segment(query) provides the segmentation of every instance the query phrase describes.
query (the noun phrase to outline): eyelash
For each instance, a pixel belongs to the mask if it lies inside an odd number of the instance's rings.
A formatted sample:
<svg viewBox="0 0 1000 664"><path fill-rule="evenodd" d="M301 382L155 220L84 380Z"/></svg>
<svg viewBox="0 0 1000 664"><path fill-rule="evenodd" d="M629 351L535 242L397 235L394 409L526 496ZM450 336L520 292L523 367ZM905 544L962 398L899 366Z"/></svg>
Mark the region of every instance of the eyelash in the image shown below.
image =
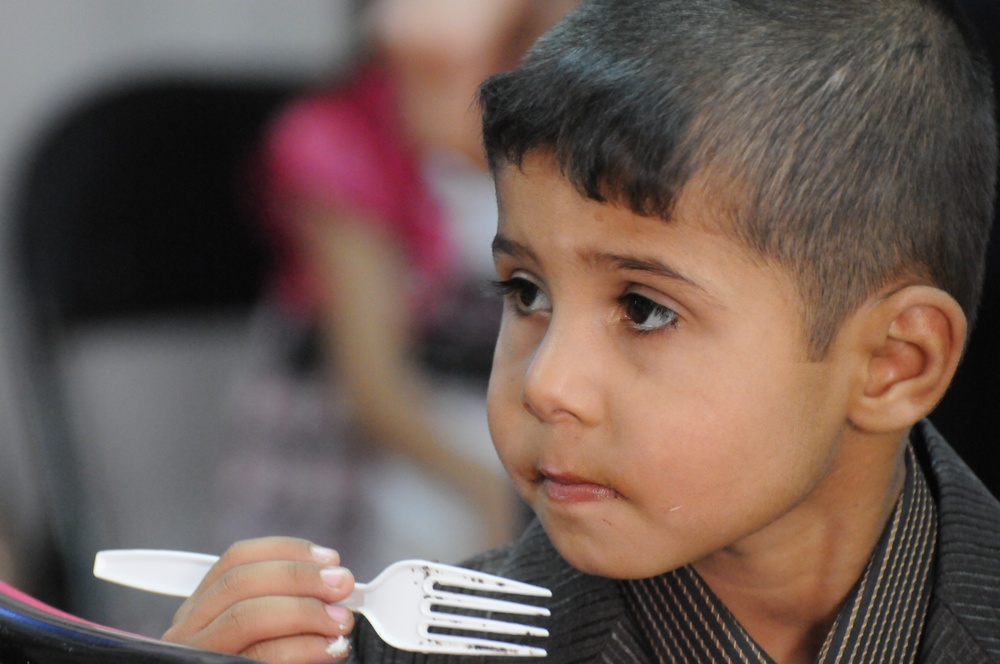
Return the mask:
<svg viewBox="0 0 1000 664"><path fill-rule="evenodd" d="M654 333L676 328L680 321L677 312L648 298L637 293L630 292L619 298L619 303L626 312L626 318L633 323L631 328L634 333L642 335ZM670 319L661 326L648 327L636 322L632 315L628 313L629 308L641 305L645 308L647 317L657 314L661 315L667 314Z"/></svg>
<svg viewBox="0 0 1000 664"><path fill-rule="evenodd" d="M624 318L631 323L630 328L633 333L640 335L649 334L675 328L680 324L679 316L675 311L644 296L634 292L628 292L618 298L619 305L624 311ZM523 300L525 295L531 293L531 301L542 290L530 280L519 277L514 277L509 279L491 282L496 291L506 299L518 298L521 303L513 302L513 309L515 314L521 317L529 316L531 311L526 311L522 308L530 305ZM671 319L662 325L651 327L643 327L642 323L634 322L642 316L635 316L635 308L639 306L643 307L646 318L653 315L667 315Z"/></svg>
<svg viewBox="0 0 1000 664"><path fill-rule="evenodd" d="M514 277L506 280L493 281L492 284L495 290L506 300L516 297L523 303L523 296L530 290L537 292L540 290L538 286L526 279L518 277ZM527 315L516 302L514 304L514 310L517 315L523 316Z"/></svg>

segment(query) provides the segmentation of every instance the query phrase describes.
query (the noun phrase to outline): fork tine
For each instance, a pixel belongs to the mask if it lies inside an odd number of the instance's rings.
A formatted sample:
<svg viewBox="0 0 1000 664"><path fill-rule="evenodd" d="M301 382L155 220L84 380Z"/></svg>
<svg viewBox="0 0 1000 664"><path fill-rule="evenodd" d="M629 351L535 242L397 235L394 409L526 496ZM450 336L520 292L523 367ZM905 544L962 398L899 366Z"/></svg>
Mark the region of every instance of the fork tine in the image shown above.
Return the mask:
<svg viewBox="0 0 1000 664"><path fill-rule="evenodd" d="M422 630L420 647L422 652L461 655L498 656L544 657L548 654L544 648L523 645L501 641L472 637L436 634Z"/></svg>
<svg viewBox="0 0 1000 664"><path fill-rule="evenodd" d="M501 634L541 637L549 636L548 630L540 627L498 620L453 614L439 613L434 613L428 624L434 627Z"/></svg>
<svg viewBox="0 0 1000 664"><path fill-rule="evenodd" d="M547 608L492 598L448 592L436 591L423 601L427 604L455 608L522 615L547 616L551 614Z"/></svg>
<svg viewBox="0 0 1000 664"><path fill-rule="evenodd" d="M551 591L545 588L495 575L444 564L434 564L429 566L432 582L448 586L469 589L538 597L551 597Z"/></svg>

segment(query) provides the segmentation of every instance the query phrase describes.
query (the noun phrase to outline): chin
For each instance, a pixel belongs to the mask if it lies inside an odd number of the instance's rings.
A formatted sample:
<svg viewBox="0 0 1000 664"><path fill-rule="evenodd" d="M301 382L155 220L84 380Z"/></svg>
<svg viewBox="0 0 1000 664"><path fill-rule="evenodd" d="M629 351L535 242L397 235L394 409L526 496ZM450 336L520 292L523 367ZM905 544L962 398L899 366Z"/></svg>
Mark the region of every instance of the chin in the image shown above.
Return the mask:
<svg viewBox="0 0 1000 664"><path fill-rule="evenodd" d="M625 579L642 578L650 575L643 573L644 566L632 555L628 555L628 548L610 547L600 541L596 541L584 535L568 533L564 530L550 527L542 519L543 523L551 541L556 549L569 565L583 573L591 575L617 579Z"/></svg>
<svg viewBox="0 0 1000 664"><path fill-rule="evenodd" d="M582 573L614 579L625 580L654 577L685 565L691 561L669 559L662 556L649 556L647 551L620 540L613 546L577 533L570 533L547 525L543 518L542 522L554 546L567 563Z"/></svg>

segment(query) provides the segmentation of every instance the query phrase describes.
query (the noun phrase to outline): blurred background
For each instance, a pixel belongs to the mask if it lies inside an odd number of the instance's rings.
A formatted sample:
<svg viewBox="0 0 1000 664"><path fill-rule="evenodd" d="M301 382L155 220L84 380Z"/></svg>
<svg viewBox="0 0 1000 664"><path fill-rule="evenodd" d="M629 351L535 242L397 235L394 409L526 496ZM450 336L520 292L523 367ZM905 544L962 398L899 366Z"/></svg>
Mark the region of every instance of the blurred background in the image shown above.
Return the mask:
<svg viewBox="0 0 1000 664"><path fill-rule="evenodd" d="M164 631L179 601L119 587L92 578L93 553L108 548L168 548L220 553L237 539L274 534L294 535L336 547L359 579L367 579L400 557L456 561L518 535L526 516L492 450L486 426L485 386L501 305L486 284L493 272L488 243L495 229L496 201L480 147L475 88L488 74L515 65L528 45L574 3L566 0L0 0L0 481L0 578L49 603L96 622L154 637Z"/></svg>
<svg viewBox="0 0 1000 664"><path fill-rule="evenodd" d="M60 564L52 560L53 540L64 535L52 522L52 489L71 480L72 472L53 471L42 463L52 452L45 441L67 424L44 410L65 394L52 394L47 349L55 320L76 322L87 314L69 309L40 313L26 300L22 276L25 210L37 204L24 201L30 169L48 135L68 120L66 115L106 92L150 81L232 82L258 92L261 107L283 93L325 77L344 55L355 27L350 24L348 3L337 0L170 0L0 0L0 541L0 578L60 605L66 601ZM136 333L136 327L123 327L111 335L61 339L60 361L73 388L72 406L83 434L118 442L102 447L102 467L129 469L128 441L146 440L149 448L161 448L163 458L148 457L127 487L97 486L97 494L120 488L129 495L148 494L151 505L182 496L172 508L156 512L144 508L143 519L161 522L124 525L136 538L132 545L184 548L198 542L182 524L198 511L206 478L183 477L209 447L211 414L217 411L243 334L245 313L238 305L216 315ZM157 599L124 590L111 599L123 605L117 617ZM145 625L138 619L121 627L158 632L163 625ZM256 282L230 289L246 302ZM56 185L37 194L50 203L61 189ZM57 242L63 228L51 234L30 242ZM133 412L133 418L103 417L107 412ZM126 292L116 292L117 306L129 306ZM141 340L151 334L157 337L154 352ZM88 463L87 459L66 458L54 465ZM69 267L80 259L54 252ZM177 603L164 603L159 619Z"/></svg>

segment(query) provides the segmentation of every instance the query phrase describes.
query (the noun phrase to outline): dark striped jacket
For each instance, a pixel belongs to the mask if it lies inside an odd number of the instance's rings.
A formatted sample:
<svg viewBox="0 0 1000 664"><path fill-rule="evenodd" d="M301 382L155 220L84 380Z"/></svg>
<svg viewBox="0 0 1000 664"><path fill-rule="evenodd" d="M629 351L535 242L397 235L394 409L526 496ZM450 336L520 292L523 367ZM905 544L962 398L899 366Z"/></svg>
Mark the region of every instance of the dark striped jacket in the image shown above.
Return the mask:
<svg viewBox="0 0 1000 664"><path fill-rule="evenodd" d="M939 527L933 592L918 661L922 663L982 664L1000 661L1000 505L929 423L923 422L914 431L914 444L938 505ZM553 614L545 625L551 633L543 645L550 653L545 660L514 660L503 657L503 664L533 661L548 664L592 663L611 664L637 664L647 662L636 640L637 629L625 609L617 581L580 574L561 559L536 521L516 544L487 552L467 565L551 588L554 597L548 602ZM463 658L421 655L393 650L384 645L363 620L359 620L352 657L355 662L399 664L438 664L479 661L483 664L499 664L498 658Z"/></svg>

